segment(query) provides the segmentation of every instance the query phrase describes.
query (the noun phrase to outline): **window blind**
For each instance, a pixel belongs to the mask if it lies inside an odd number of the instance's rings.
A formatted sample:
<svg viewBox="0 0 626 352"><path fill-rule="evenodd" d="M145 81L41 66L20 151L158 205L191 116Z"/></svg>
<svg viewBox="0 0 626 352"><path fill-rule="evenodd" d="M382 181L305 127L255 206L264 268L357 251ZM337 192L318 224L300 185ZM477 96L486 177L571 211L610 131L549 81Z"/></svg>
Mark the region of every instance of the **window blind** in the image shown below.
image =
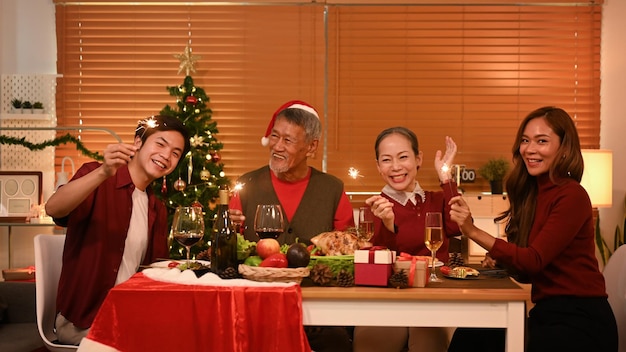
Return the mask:
<svg viewBox="0 0 626 352"><path fill-rule="evenodd" d="M374 140L378 132L387 127L398 125L410 127L417 135L425 157L417 177L425 189L438 189L439 180L433 167L436 150L445 150L444 135L454 137L459 149L455 162L477 170L488 158L502 156L510 159L514 137L520 122L529 112L539 107L549 105L562 107L574 117L584 148L599 147L599 105L600 7L590 6L346 6L331 8L328 24L329 42L329 115L328 172L345 176L350 166L363 171L356 179L345 178L349 189L360 191L380 189L383 185L375 167ZM488 190L487 183L479 179L476 183L462 186L467 190Z"/></svg>
<svg viewBox="0 0 626 352"><path fill-rule="evenodd" d="M385 126L404 125L416 131L425 157L417 178L425 189L437 189L438 183L433 164L436 150L444 148L444 136L452 135L459 147L456 162L476 169L490 157L511 155L512 140L521 119L531 110L548 104L562 107L574 117L584 148L599 147L599 114L601 6L509 5L399 5L283 4L261 5L90 4L84 1L79 5L57 4L58 72L63 75L57 87L57 113L59 126L98 126L112 129L130 144L137 120L157 113L167 104L174 104L165 87L181 85L185 73L178 73L178 61L175 57L190 43L194 54L201 56L192 75L196 85L206 90L224 148L221 152L227 175L231 179L267 163L268 151L259 142L275 109L287 100L302 99L318 107L325 128L324 141L311 164L343 179L349 192L379 191L383 185L374 162L374 139ZM102 151L112 138L86 131L80 137L91 151ZM57 166L66 154L81 162L87 161L70 145L57 148ZM462 185L469 191L489 190L486 183L479 179L473 184ZM359 168L362 177L350 178L348 168Z"/></svg>

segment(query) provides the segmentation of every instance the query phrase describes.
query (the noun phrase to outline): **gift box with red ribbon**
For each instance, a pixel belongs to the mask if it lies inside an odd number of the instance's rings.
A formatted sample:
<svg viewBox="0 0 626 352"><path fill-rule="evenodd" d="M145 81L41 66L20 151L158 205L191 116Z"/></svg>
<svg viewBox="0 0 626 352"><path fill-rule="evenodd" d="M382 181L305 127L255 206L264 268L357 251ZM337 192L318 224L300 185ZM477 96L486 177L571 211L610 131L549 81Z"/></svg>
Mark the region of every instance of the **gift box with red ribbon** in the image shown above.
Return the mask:
<svg viewBox="0 0 626 352"><path fill-rule="evenodd" d="M408 278L408 283L410 287L424 287L427 285L429 273L429 257L421 256L414 256L403 252L397 257L395 265L395 272L399 272L400 270L404 270Z"/></svg>
<svg viewBox="0 0 626 352"><path fill-rule="evenodd" d="M396 258L396 252L388 249L382 246L375 246L360 249L355 251L354 256L355 274L354 272L355 285L370 286L387 286L388 282L393 270L393 265Z"/></svg>

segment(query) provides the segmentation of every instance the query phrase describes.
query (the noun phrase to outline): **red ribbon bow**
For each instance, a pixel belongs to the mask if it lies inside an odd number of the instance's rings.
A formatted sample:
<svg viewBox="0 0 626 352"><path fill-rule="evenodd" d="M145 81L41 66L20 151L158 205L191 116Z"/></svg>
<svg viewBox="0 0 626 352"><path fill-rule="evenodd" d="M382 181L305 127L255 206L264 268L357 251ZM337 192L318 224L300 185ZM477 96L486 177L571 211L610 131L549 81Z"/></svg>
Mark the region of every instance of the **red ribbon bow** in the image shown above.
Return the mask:
<svg viewBox="0 0 626 352"><path fill-rule="evenodd" d="M375 251L380 250L385 250L388 248L384 246L372 246L370 247L365 247L360 249L363 250L369 250L368 261L368 263L374 263L374 255Z"/></svg>

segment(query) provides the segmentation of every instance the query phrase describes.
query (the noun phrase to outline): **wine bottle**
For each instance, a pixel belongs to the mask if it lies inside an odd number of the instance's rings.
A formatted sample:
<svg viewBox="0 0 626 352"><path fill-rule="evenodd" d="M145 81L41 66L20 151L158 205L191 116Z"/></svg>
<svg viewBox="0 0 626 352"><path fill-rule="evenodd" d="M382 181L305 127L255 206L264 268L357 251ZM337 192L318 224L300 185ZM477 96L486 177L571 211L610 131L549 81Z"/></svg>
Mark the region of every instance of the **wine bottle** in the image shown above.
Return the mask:
<svg viewBox="0 0 626 352"><path fill-rule="evenodd" d="M237 270L238 266L237 259L237 234L229 216L229 209L228 205L229 199L227 187L219 189L219 202L216 215L217 215L213 228L211 251L211 268L212 272L219 274L228 268L231 267Z"/></svg>

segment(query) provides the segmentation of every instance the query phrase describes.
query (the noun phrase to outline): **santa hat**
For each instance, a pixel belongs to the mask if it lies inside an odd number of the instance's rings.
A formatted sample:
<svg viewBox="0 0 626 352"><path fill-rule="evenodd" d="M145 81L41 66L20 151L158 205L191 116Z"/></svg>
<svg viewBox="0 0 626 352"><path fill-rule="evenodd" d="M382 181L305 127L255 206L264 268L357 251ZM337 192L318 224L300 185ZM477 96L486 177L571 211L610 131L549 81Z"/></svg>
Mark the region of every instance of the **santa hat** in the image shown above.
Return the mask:
<svg viewBox="0 0 626 352"><path fill-rule="evenodd" d="M297 100L293 100L284 104L277 109L273 115L265 134L261 140L261 144L266 147L269 143L269 136L270 136L276 120L276 117L283 111L287 109L299 109L303 110L312 114L319 119L319 115L315 109L309 104L305 102Z"/></svg>

